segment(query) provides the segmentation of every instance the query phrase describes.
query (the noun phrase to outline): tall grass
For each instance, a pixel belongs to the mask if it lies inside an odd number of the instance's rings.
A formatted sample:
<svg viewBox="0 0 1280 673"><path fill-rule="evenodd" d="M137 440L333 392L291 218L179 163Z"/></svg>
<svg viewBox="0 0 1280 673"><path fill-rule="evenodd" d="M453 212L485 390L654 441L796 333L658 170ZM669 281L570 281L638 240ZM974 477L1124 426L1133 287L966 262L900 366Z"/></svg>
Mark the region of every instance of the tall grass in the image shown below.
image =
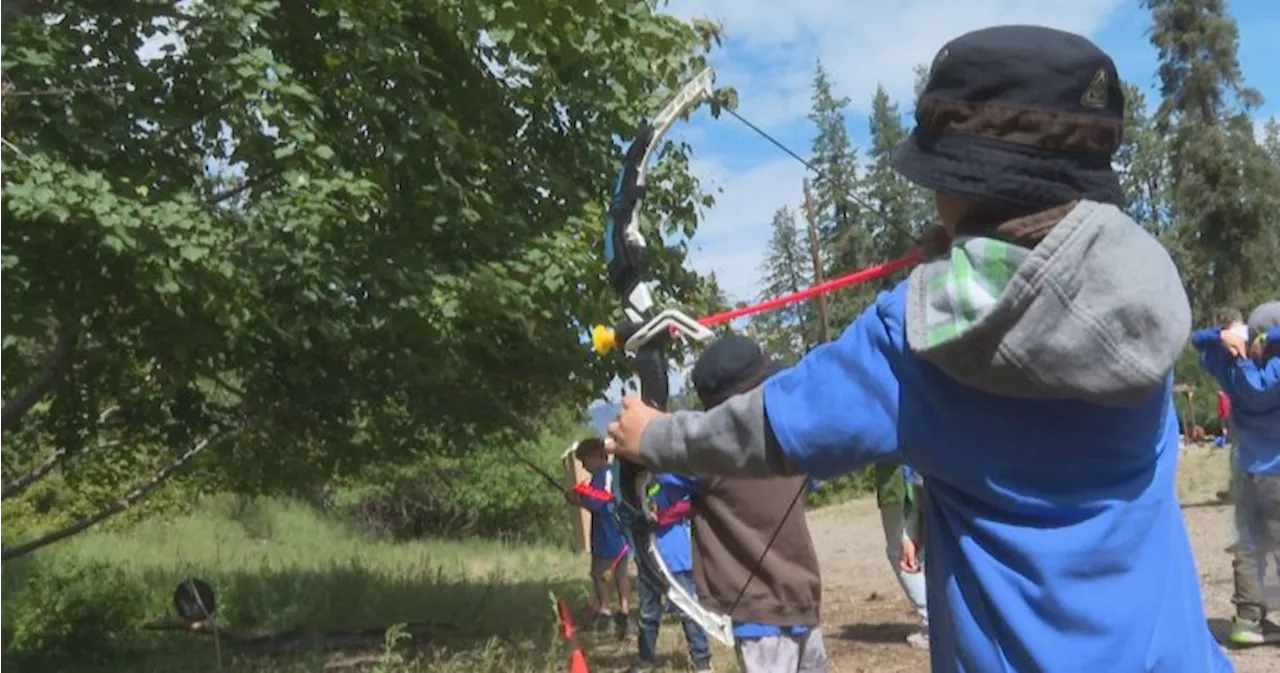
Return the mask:
<svg viewBox="0 0 1280 673"><path fill-rule="evenodd" d="M538 671L562 669L563 663L548 595L554 593L582 602L586 559L551 547L523 546L487 541L389 541L372 538L323 518L304 504L268 499L242 501L219 496L196 503L189 514L167 521L144 522L126 530L90 533L38 554L24 563L4 566L3 639L6 663L27 671L175 671L214 670L214 642L201 636L143 630L144 623L172 613L171 595L178 582L191 574L207 580L217 591L216 620L221 629L238 634L258 634L295 629L387 628L400 623L429 623L415 631L414 648L408 655L395 654L396 670ZM309 655L284 659L239 655L223 641L224 671L319 670L334 655Z"/></svg>

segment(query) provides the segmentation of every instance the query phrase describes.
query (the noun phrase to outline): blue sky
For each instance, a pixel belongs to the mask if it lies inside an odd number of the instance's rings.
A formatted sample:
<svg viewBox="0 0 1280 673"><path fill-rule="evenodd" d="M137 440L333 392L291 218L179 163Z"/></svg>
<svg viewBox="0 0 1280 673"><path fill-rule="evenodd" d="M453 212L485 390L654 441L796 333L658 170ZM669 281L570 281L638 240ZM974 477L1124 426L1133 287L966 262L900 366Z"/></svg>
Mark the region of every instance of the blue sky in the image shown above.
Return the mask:
<svg viewBox="0 0 1280 673"><path fill-rule="evenodd" d="M1147 39L1151 14L1136 0L801 0L789 5L772 0L674 0L668 10L680 16L701 16L720 21L725 30L724 47L712 55L718 86L734 86L740 97L739 112L802 155L808 155L813 128L806 118L815 59L820 58L832 77L837 93L851 99L849 128L855 144L867 143L866 111L877 83L883 84L905 113L910 110L914 65L929 62L943 42L970 30L997 24L1034 23L1088 35L1115 59L1122 78L1150 88L1149 101L1157 101L1156 52ZM804 167L729 116L713 119L704 109L673 129L672 135L691 142L695 155L694 169L706 187L716 191L717 204L705 212L693 242L692 266L702 272L714 271L732 300L750 300L756 296L757 267L769 235L768 224L778 206L798 204ZM1227 6L1240 25L1240 59L1247 81L1269 99L1257 113L1260 120L1280 113L1280 46L1280 3L1276 0L1231 0Z"/></svg>

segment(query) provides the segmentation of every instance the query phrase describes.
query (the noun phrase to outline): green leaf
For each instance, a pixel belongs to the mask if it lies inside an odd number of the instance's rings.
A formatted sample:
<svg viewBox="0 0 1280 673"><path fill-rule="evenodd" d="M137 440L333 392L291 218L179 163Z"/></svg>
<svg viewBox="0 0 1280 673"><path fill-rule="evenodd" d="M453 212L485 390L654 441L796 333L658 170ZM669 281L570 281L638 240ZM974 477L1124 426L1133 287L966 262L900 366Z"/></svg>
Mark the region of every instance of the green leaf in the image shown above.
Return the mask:
<svg viewBox="0 0 1280 673"><path fill-rule="evenodd" d="M180 256L185 260L195 262L205 257L208 251L202 247L190 244L185 244L179 247Z"/></svg>

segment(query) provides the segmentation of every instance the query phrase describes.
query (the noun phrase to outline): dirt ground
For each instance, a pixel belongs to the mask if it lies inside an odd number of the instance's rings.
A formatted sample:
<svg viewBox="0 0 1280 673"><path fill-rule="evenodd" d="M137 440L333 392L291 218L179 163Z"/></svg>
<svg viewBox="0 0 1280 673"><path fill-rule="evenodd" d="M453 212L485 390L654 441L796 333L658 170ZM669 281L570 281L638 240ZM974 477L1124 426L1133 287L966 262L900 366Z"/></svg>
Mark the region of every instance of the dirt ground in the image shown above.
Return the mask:
<svg viewBox="0 0 1280 673"><path fill-rule="evenodd" d="M865 499L811 513L810 523L821 561L824 584L824 630L833 673L893 673L928 670L928 653L909 648L903 641L913 628L913 613L897 584L883 552L883 536L874 500ZM1184 450L1180 471L1179 494L1202 580L1201 587L1210 624L1221 640L1232 611L1230 601L1232 590L1230 557L1224 550L1228 542L1229 508L1217 502L1216 492L1226 487L1226 454L1220 449L1194 447ZM1239 673L1280 672L1280 647L1264 646L1245 650L1227 650Z"/></svg>

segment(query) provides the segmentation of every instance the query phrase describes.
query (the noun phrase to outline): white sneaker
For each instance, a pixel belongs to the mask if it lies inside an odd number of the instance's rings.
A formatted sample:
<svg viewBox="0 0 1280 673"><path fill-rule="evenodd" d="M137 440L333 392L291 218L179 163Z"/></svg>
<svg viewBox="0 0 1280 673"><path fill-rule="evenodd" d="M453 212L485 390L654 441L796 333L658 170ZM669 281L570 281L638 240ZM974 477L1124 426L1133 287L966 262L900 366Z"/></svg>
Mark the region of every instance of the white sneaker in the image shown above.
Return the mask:
<svg viewBox="0 0 1280 673"><path fill-rule="evenodd" d="M909 646L916 649L930 649L928 632L921 631L921 632L912 633L905 639Z"/></svg>

